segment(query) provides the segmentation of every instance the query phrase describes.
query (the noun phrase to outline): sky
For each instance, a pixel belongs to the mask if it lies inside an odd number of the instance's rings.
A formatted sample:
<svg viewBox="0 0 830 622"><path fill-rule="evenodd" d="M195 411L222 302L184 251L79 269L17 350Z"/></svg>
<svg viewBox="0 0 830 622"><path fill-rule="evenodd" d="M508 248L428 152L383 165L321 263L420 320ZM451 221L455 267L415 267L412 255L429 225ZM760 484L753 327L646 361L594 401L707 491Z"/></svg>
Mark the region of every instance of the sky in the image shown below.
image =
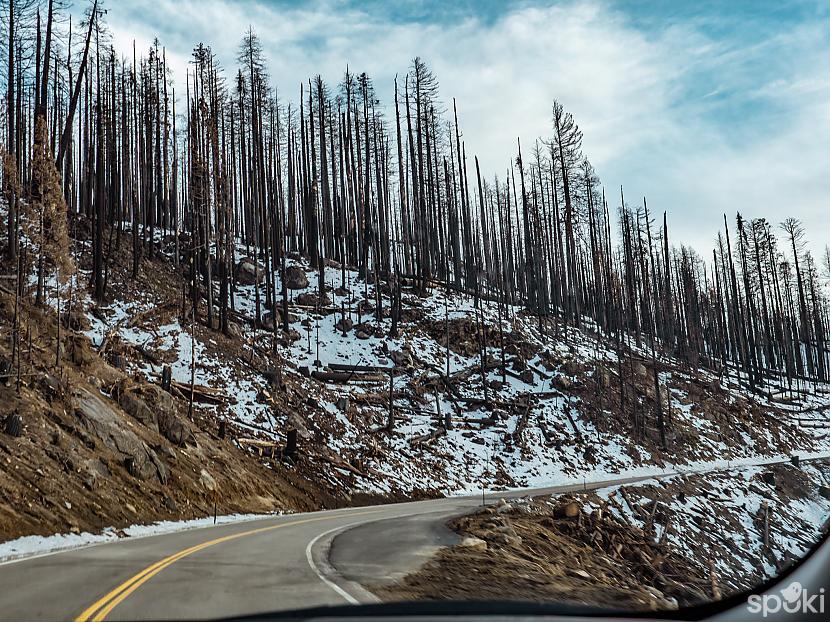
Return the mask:
<svg viewBox="0 0 830 622"><path fill-rule="evenodd" d="M117 51L131 53L134 39L140 54L157 36L181 84L192 48L200 41L211 46L230 76L237 68L236 54L243 35L250 25L262 40L270 76L282 95L296 101L300 83L319 73L331 85L339 81L346 67L371 75L382 103L391 107L394 76L405 74L414 56L422 56L439 77L441 98L450 106L455 96L469 156L478 155L483 174L503 176L520 138L524 146L551 134L551 102L557 98L573 114L584 133L584 150L601 178L612 206L619 205L620 186L624 186L626 203L637 204L645 197L653 214L667 211L672 240L687 242L708 256L723 216L765 217L776 223L791 215L802 219L816 254L830 242L830 219L825 208L830 197L830 4L819 0L768 1L572 0L553 1L323 0L304 2L277 0L109 0L107 19Z"/></svg>

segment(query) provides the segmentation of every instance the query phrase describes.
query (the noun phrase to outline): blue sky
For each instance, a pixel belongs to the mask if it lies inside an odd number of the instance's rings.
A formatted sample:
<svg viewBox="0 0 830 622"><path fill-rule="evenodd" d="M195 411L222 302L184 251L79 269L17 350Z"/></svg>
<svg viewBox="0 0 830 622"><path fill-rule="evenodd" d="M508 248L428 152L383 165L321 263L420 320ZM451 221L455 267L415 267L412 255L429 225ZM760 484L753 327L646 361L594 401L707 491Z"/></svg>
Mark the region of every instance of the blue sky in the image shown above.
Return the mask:
<svg viewBox="0 0 830 622"><path fill-rule="evenodd" d="M586 150L615 203L622 183L629 203L641 201L644 194L655 213L667 210L675 239L684 238L708 255L723 211L776 221L793 214L804 220L815 250L822 249L830 237L830 220L825 216L830 187L830 11L826 2L796 0L792 2L699 0L695 2L621 0L553 1L383 1L321 0L301 3L284 0L110 0L108 17L117 48L127 53L135 37L140 51L158 35L181 81L191 49L199 40L211 45L228 70L236 68L235 53L243 33L250 23L262 38L271 77L283 94L295 100L300 82L319 72L331 84L339 80L346 65L373 76L382 102L390 103L394 74L404 74L412 57L422 55L435 69L445 102L456 96L469 151L479 156L484 171L503 174L519 136L525 144L550 133L550 105L555 97L563 102L584 129Z"/></svg>

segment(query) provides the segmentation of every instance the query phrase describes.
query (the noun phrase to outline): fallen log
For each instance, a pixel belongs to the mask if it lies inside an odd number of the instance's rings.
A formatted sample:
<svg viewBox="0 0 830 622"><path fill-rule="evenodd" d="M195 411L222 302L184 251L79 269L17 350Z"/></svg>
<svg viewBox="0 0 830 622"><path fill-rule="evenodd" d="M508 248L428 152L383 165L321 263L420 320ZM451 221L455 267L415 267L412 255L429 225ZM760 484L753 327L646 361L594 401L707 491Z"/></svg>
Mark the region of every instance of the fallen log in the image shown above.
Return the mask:
<svg viewBox="0 0 830 622"><path fill-rule="evenodd" d="M349 463L339 458L330 457L323 454L315 454L309 457L318 458L338 468L344 469L361 477L365 477L364 473Z"/></svg>
<svg viewBox="0 0 830 622"><path fill-rule="evenodd" d="M440 437L446 434L446 429L442 426L441 426L427 434L417 436L410 439L410 445L413 447L427 446L431 444Z"/></svg>
<svg viewBox="0 0 830 622"><path fill-rule="evenodd" d="M384 380L384 376L380 374L362 374L358 375L353 372L339 371L316 371L311 371L311 377L322 382L342 384L352 382L380 382Z"/></svg>
<svg viewBox="0 0 830 622"><path fill-rule="evenodd" d="M361 373L390 373L394 368L386 367L363 365L356 365L337 363L329 363L328 366L331 371Z"/></svg>
<svg viewBox="0 0 830 622"><path fill-rule="evenodd" d="M185 399L189 399L192 389L193 398L195 402L214 405L233 404L236 400L219 390L211 387L196 384L191 386L189 383L182 383L171 379L170 385L172 390L178 391L180 396ZM162 381L160 375L154 375L154 382L162 386Z"/></svg>

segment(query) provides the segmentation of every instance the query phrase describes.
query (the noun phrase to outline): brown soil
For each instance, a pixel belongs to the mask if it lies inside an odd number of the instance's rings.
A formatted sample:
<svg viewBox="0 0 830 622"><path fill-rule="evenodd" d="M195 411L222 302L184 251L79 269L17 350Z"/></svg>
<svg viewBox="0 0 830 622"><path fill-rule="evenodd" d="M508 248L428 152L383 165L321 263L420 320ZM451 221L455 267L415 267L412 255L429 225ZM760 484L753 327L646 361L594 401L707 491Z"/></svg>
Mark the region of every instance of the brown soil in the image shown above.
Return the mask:
<svg viewBox="0 0 830 622"><path fill-rule="evenodd" d="M748 590L770 578L761 570L768 564L778 575L804 554L789 548L794 538L805 552L830 528L830 520L819 526L791 511L802 503L827 502L826 482L830 474L830 462L816 461L807 469L787 464L774 464L746 477L732 472L687 475L622 486L601 496L594 492L501 502L448 523L462 538L461 544L440 550L424 567L400 581L372 587L383 600L496 600L553 601L629 610L662 610L708 602ZM747 513L755 512L739 501L752 491L770 504L769 546L761 546L765 525L759 517L747 527Z"/></svg>
<svg viewBox="0 0 830 622"><path fill-rule="evenodd" d="M239 430L220 439L215 415L195 409L193 422L187 419L188 403L179 395L165 393L142 377L130 377L113 364L121 357L166 356L149 344L144 355L114 339L99 353L80 332L87 321L79 310L61 328L59 345L57 316L51 308L35 306L31 297L20 298L20 380L18 389L16 362L12 362L14 304L13 280L0 285L0 409L0 541L26 535L46 535L58 532L99 531L106 527L199 517L213 514L300 511L397 500L400 495L349 495L344 486L338 486L330 464L313 459L312 441L300 440L300 456L290 464L239 449L230 438L241 435ZM165 260L144 260L138 280L129 285L129 256L111 267L109 291L123 300L140 293L159 301L153 313L140 320L155 322L178 312L181 278ZM288 385L268 397L278 409L289 409L305 400L304 390ZM228 356L242 349L243 339L223 336L217 330L203 341ZM23 421L21 436L4 433L5 421L16 413ZM245 363L236 358L240 372L250 373L251 360ZM126 393L141 401L123 401ZM61 351L60 364L55 366L57 349ZM253 360L253 366L265 365L263 361ZM197 323L196 331L209 330Z"/></svg>
<svg viewBox="0 0 830 622"><path fill-rule="evenodd" d="M535 502L518 509L509 505L490 507L451 522L449 526L463 536L478 538L481 542L467 540L456 546L442 551L418 572L393 585L378 587L372 590L386 600L513 600L572 603L638 610L664 609L705 600L707 595L695 585L703 585L707 580L695 567L666 549L655 545L641 532L632 529L606 512L590 514L583 512L576 500L575 517L564 516L564 508L573 500L565 497L557 507Z"/></svg>

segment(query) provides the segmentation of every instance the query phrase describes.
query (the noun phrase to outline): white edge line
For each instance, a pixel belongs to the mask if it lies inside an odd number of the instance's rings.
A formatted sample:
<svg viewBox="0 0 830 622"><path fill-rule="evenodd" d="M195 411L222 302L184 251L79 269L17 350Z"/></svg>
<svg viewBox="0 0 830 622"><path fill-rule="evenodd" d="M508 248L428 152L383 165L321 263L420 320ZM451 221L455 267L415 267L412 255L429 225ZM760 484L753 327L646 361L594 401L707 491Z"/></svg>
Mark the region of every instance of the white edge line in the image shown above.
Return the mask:
<svg viewBox="0 0 830 622"><path fill-rule="evenodd" d="M172 529L135 535L117 536L96 541L65 546L58 546L52 549L31 553L15 554L5 557L0 557L0 566L91 548L104 545L121 543L148 538L179 534L187 531L204 530L230 526L232 525L284 517L300 517L321 512L340 513L377 506L346 506L338 508L326 508L304 512L282 511L275 513L252 514L243 519L214 524L200 525L185 525L188 521L197 519L186 519L182 521L171 521L185 526ZM124 529L110 526L104 529L101 534L90 534L93 535L102 535L109 530ZM151 523L146 525L139 524L129 526L153 527L156 523ZM0 545L13 541L0 541ZM52 535L63 535L58 533Z"/></svg>
<svg viewBox="0 0 830 622"><path fill-rule="evenodd" d="M344 525L335 527L319 534L310 541L306 547L305 551L308 564L320 580L344 598L349 604L356 605L361 604L360 601L350 594L345 590L327 578L313 560L312 548L322 538L334 532L347 529L354 526L362 523L364 521L357 521Z"/></svg>

